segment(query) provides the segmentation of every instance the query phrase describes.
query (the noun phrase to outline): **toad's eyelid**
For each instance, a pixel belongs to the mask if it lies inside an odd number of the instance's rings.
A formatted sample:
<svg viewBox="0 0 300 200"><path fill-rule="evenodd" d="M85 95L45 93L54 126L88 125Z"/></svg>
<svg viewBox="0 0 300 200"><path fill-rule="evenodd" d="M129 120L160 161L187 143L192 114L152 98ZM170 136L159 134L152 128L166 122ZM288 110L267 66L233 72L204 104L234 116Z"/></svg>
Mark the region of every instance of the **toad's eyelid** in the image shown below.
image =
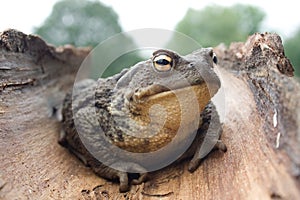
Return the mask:
<svg viewBox="0 0 300 200"><path fill-rule="evenodd" d="M172 59L170 56L164 54L160 54L160 55L155 56L153 60L155 61L163 59L169 61L169 62L173 60Z"/></svg>

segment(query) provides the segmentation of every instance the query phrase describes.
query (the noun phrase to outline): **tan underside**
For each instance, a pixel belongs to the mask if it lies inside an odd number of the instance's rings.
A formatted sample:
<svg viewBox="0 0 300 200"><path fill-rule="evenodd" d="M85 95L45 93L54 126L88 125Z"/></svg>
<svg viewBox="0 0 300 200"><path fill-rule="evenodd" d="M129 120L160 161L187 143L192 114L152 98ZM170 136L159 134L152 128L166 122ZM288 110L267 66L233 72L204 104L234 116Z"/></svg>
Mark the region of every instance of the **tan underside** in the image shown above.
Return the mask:
<svg viewBox="0 0 300 200"><path fill-rule="evenodd" d="M147 152L154 151L168 144L177 134L180 128L184 128L184 133L181 133L177 139L183 139L188 136L191 132L198 128L200 114L211 99L208 88L205 84L200 85L196 85L175 90L160 93L145 98L141 104L137 105L137 107L140 111L140 115L136 115L130 116L134 121L144 128L134 136L127 137L124 142L117 143L118 146L129 151L136 152Z"/></svg>

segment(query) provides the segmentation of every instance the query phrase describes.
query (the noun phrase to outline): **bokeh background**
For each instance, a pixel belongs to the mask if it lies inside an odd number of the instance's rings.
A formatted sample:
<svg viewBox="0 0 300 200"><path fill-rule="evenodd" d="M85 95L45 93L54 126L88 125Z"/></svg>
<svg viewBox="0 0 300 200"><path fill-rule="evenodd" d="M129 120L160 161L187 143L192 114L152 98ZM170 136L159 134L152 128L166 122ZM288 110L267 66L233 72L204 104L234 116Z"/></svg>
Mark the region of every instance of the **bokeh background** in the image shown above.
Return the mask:
<svg viewBox="0 0 300 200"><path fill-rule="evenodd" d="M79 46L89 46L94 47L101 42L118 33L144 28L159 28L179 31L191 37L204 47L217 45L223 43L228 46L232 42L245 41L249 35L258 32L275 32L279 34L283 41L286 55L291 61L296 71L296 76L300 77L300 18L298 2L293 0L278 1L266 0L221 0L217 1L199 0L187 0L171 1L153 0L149 1L133 0L47 0L43 1L37 0L11 0L1 2L0 23L0 31L10 28L14 28L28 34L38 34L49 43L58 46L68 44ZM145 58L137 52L133 52L128 55L122 56L115 60L103 75L108 76L117 72L124 68L134 64ZM181 45L171 34L169 39L165 42L167 47L173 48ZM130 44L134 42L138 47L139 42L129 35L124 38ZM93 72L96 76L98 72Z"/></svg>

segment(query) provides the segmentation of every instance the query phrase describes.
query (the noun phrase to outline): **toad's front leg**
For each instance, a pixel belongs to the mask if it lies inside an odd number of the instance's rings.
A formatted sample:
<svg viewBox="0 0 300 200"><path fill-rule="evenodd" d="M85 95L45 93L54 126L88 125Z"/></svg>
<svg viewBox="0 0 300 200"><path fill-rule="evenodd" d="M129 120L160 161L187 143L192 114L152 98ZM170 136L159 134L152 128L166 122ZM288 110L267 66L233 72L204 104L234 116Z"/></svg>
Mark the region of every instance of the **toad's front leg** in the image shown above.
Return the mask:
<svg viewBox="0 0 300 200"><path fill-rule="evenodd" d="M223 131L222 127L222 123L220 121L219 116L215 107L212 103L209 103L201 115L203 123L202 124L202 128L199 129L198 133L199 134L205 134L202 144L197 146L193 157L189 164L188 171L193 172L198 168L200 164L202 159L208 155L213 149L218 149L226 153L227 149L227 148L225 144L220 140L221 135ZM204 128L204 133L199 132L199 131L203 130Z"/></svg>

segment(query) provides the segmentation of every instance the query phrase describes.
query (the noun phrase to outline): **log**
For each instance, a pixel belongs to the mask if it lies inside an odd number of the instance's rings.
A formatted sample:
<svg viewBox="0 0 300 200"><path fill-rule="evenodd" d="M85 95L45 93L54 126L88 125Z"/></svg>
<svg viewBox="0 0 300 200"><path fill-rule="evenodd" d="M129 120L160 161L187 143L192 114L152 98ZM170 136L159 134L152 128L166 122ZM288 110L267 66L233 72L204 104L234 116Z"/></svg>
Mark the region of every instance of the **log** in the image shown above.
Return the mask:
<svg viewBox="0 0 300 200"><path fill-rule="evenodd" d="M133 186L128 193L119 193L117 184L98 177L87 167L68 151L57 143L61 124L52 116L53 105L57 105L63 98L66 91L72 87L75 75L81 63L91 49L86 48L77 48L70 46L54 47L45 43L41 38L11 29L0 33L0 149L1 153L0 172L0 199L191 199L296 199L300 196L300 84L293 77L293 67L285 56L281 40L278 35L269 33L251 35L245 43L232 43L229 48L220 45L214 49L220 61L217 70L222 82L221 94L224 98L224 131L222 138L228 149L227 153L213 152L192 175L187 170L187 161L169 166L156 172L152 172L150 180L138 186Z"/></svg>

